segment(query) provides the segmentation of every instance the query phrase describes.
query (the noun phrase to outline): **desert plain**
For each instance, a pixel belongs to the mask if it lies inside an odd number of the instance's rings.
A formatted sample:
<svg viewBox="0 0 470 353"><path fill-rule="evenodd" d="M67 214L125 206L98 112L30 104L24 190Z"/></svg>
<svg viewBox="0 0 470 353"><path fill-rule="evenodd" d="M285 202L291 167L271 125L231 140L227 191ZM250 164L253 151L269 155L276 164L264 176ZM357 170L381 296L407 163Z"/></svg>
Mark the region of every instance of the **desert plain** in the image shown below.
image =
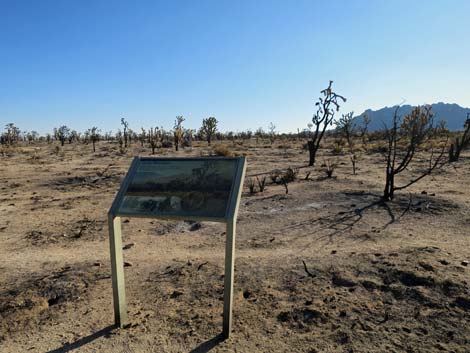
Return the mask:
<svg viewBox="0 0 470 353"><path fill-rule="evenodd" d="M123 154L114 143L99 142L94 154L90 145L72 144L57 149L57 143L23 145L2 153L0 172L0 351L4 353L33 352L362 352L470 352L470 152L465 152L459 162L447 165L397 195L393 201L383 202L384 162L381 153L367 152L361 153L356 176L352 173L349 157L341 154L332 156L328 147L322 148L315 168L305 167L309 153L301 147L304 141L293 139L271 143L267 141L223 142L235 153L247 157L247 174L239 212L236 245L233 336L223 342L220 338L222 322L225 228L223 224L204 222L200 223L131 218L123 218L123 237L128 313L128 323L125 328L114 328L107 217L107 213L134 155L151 156L151 150L134 144ZM193 156L210 155L213 149L203 142L196 142L192 148L158 150L156 156ZM282 185L271 183L270 175L274 169L284 170L289 167L297 170L296 180L288 184L288 194ZM249 193L248 182L266 177L266 188L263 192ZM334 160L337 165L332 178L326 178L322 165L327 160ZM406 181L406 173L398 180Z"/></svg>

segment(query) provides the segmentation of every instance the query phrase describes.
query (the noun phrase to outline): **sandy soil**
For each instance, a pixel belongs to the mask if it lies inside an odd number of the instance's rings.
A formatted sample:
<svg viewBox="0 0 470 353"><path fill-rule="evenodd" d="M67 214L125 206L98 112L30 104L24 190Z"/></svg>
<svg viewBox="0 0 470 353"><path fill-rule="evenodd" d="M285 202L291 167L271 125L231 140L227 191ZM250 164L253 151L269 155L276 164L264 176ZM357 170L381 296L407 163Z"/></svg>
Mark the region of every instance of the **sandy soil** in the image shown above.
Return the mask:
<svg viewBox="0 0 470 353"><path fill-rule="evenodd" d="M123 219L124 257L132 265L125 268L130 325L123 329L113 329L112 296L106 214L134 154L149 155L149 150L134 146L123 156L115 145L100 142L94 155L89 145L67 145L58 152L55 145L34 145L18 147L12 154L0 157L0 352L309 352L470 352L470 256L468 252L470 241L470 154L465 154L460 163L447 167L403 192L392 203L380 203L383 178L382 160L380 154L362 154L357 175L352 175L348 156L332 157L326 150L307 180L303 180L309 168L300 169L297 181L290 184L287 196L282 185L268 185L264 192L250 196L246 187L241 201L237 238L233 337L226 341L220 341L223 288L225 226L214 223L195 224L144 219ZM259 145L252 141L233 149L248 157L248 175L304 164L308 156L298 141ZM326 179L320 165L324 158L337 160L336 178ZM196 156L209 153L208 147L197 147L177 152L164 152L159 155Z"/></svg>

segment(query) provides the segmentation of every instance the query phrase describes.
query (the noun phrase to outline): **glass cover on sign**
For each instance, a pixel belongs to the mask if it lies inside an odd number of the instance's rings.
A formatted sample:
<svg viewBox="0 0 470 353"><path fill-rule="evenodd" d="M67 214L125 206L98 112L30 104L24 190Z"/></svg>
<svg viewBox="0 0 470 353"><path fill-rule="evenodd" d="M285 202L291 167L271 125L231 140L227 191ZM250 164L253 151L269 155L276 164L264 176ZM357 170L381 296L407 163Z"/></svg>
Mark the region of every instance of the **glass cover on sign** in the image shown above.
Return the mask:
<svg viewBox="0 0 470 353"><path fill-rule="evenodd" d="M226 215L229 199L237 168L237 159L218 159L141 159L118 208L117 213L126 215L163 216L176 216L181 217L188 216L206 218L222 218Z"/></svg>

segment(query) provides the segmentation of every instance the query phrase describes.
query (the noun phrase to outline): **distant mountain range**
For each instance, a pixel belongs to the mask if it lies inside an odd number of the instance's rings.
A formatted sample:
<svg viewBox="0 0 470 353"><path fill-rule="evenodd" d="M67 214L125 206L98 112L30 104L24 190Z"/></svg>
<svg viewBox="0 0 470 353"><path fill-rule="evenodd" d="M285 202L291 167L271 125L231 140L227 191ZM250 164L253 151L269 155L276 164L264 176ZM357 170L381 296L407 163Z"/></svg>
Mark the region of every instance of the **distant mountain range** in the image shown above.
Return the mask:
<svg viewBox="0 0 470 353"><path fill-rule="evenodd" d="M434 118L436 123L442 120L446 121L446 125L449 130L462 130L467 117L467 113L470 113L470 108L466 108L462 107L457 104L452 104L439 102L432 104L432 110L434 114ZM384 122L387 126L391 126L391 122L393 117L396 106L392 107L385 107L376 111L369 109L362 114L355 117L355 125L362 126L362 116L365 112L370 118L369 131L374 131L384 129ZM404 105L399 108L399 115L402 117L411 112L416 106Z"/></svg>

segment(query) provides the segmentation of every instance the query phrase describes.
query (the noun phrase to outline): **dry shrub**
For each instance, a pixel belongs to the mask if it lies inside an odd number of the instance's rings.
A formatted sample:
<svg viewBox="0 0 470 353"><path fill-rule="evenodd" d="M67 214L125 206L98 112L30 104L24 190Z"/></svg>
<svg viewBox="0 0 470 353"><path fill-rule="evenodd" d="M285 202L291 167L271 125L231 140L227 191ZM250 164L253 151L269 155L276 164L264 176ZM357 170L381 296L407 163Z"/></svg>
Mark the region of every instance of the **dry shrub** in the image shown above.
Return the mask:
<svg viewBox="0 0 470 353"><path fill-rule="evenodd" d="M227 145L218 144L213 147L213 152L216 156L231 157L235 155Z"/></svg>
<svg viewBox="0 0 470 353"><path fill-rule="evenodd" d="M333 176L334 170L336 169L337 165L337 163L336 162L332 162L329 160L324 160L326 161L322 164L323 170L325 173L327 178L332 178Z"/></svg>
<svg viewBox="0 0 470 353"><path fill-rule="evenodd" d="M0 156L7 157L12 157L14 154L14 147L13 147L10 145L0 145Z"/></svg>
<svg viewBox="0 0 470 353"><path fill-rule="evenodd" d="M369 143L368 147L368 151L372 153L386 153L387 149L385 142L379 142L375 143Z"/></svg>

